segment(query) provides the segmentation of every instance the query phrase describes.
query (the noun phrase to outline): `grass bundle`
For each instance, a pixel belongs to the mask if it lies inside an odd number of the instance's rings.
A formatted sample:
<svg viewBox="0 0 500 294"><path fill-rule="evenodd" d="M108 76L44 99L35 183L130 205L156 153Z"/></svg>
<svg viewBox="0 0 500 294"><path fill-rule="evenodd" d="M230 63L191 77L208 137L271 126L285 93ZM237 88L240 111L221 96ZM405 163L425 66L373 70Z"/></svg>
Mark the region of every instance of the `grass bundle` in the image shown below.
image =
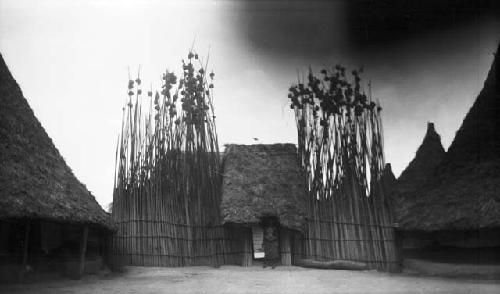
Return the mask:
<svg viewBox="0 0 500 294"><path fill-rule="evenodd" d="M182 73L179 79L173 72L166 71L162 77L161 91L143 93L141 79L129 80L127 104L123 109L122 127L117 146L116 157L116 173L113 200L113 219L118 225L118 232L114 238L113 253L117 264L161 266L208 265L217 265L236 262L238 242L230 231L222 227L219 213L221 181L219 152L213 103L213 87L214 73L207 73L206 66L196 53L189 52L186 61L182 60Z"/></svg>
<svg viewBox="0 0 500 294"><path fill-rule="evenodd" d="M353 81L349 81L344 67L338 65L328 70L322 70L319 79L309 70L307 78L290 87L288 96L291 101L290 107L294 110L298 134L298 150L301 162L306 172L310 197L308 197L308 227L304 239L305 257L323 261L336 260L348 260L366 262L369 267L384 270L395 270L397 266L392 217L380 179L384 169L383 134L380 105L374 102L362 89L360 75L363 69L352 71Z"/></svg>

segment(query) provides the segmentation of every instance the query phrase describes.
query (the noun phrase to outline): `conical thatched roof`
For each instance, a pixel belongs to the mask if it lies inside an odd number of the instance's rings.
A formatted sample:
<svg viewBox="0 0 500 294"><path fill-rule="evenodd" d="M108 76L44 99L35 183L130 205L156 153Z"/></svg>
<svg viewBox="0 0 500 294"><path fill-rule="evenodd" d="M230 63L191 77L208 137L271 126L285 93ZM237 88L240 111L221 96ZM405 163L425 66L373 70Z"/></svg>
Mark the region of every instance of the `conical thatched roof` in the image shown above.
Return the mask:
<svg viewBox="0 0 500 294"><path fill-rule="evenodd" d="M272 216L278 217L281 225L292 229L303 230L306 207L306 199L307 193L305 183L305 178L298 160L296 147L292 144L276 144L272 145L227 145L224 162L224 175L222 201L221 208L224 223L249 224L259 223L261 217Z"/></svg>
<svg viewBox="0 0 500 294"><path fill-rule="evenodd" d="M108 217L107 215L84 185L78 181L35 116L33 112L7 67L0 54L0 219L11 218L36 218L57 221L94 224L109 228Z"/></svg>
<svg viewBox="0 0 500 294"><path fill-rule="evenodd" d="M392 167L390 163L386 163L386 164L383 171L382 178L382 182L384 187L384 191L391 190L393 189L397 181L397 180L392 170Z"/></svg>
<svg viewBox="0 0 500 294"><path fill-rule="evenodd" d="M381 180L384 190L384 192L388 195L392 194L392 193L396 186L397 182L397 180L392 170L392 167L390 163L386 163L382 175Z"/></svg>
<svg viewBox="0 0 500 294"><path fill-rule="evenodd" d="M404 208L400 222L403 229L414 230L431 230L454 229L469 230L483 228L500 227L500 221L500 85L498 53L497 53L482 90L465 118L450 147L441 162L435 169L422 189L417 192L414 201Z"/></svg>
<svg viewBox="0 0 500 294"><path fill-rule="evenodd" d="M401 174L396 183L391 198L396 220L399 223L408 215L408 207L412 205L416 200L416 198L420 197L419 192L433 174L436 167L442 160L445 154L445 151L442 145L440 135L435 131L434 123L428 121L427 126L427 130L423 140L416 153L414 158Z"/></svg>
<svg viewBox="0 0 500 294"><path fill-rule="evenodd" d="M398 180L398 187L397 189L399 193L403 193L412 192L418 189L420 189L425 182L427 178L441 161L445 155L445 151L442 145L440 136L436 131L433 123L429 122L427 125L427 131L422 143L419 147L414 158L401 174Z"/></svg>

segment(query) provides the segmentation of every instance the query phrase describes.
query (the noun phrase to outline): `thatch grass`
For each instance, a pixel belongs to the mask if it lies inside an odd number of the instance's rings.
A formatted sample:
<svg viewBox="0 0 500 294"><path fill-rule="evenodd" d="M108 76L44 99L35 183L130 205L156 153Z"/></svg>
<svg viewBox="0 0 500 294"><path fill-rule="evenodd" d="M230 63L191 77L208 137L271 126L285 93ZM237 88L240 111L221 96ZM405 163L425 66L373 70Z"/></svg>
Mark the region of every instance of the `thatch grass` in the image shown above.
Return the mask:
<svg viewBox="0 0 500 294"><path fill-rule="evenodd" d="M415 200L414 198L419 197L417 190L420 190L433 174L435 169L440 163L445 155L445 151L442 145L440 135L436 132L434 124L430 122L427 125L427 130L423 140L416 153L415 157L403 171L394 186L393 194L391 192L391 203L395 214L396 222L401 223L407 212L405 210L407 206Z"/></svg>
<svg viewBox="0 0 500 294"><path fill-rule="evenodd" d="M392 167L390 163L386 163L381 179L381 183L386 196L386 199L389 203L393 201L395 189L397 184L397 180L392 170ZM393 207L392 203L390 207Z"/></svg>
<svg viewBox="0 0 500 294"><path fill-rule="evenodd" d="M463 169L452 174L453 178L447 177L440 185L433 188L426 186L422 189L417 191L413 200L409 200L402 205L398 214L401 229L408 230L434 231L441 230L473 230L500 227L500 183L500 161L484 164L468 169Z"/></svg>
<svg viewBox="0 0 500 294"><path fill-rule="evenodd" d="M419 147L414 158L401 174L398 180L398 185L397 189L402 198L405 193L414 191L420 188L425 183L436 167L441 161L445 155L445 151L442 145L440 136L436 131L433 123L429 122L427 125L427 131L422 143Z"/></svg>
<svg viewBox="0 0 500 294"><path fill-rule="evenodd" d="M500 227L500 162L500 66L497 53L482 90L465 118L452 143L442 160L430 174L428 179L421 188L413 192L415 196L402 204L400 224L404 230L472 230Z"/></svg>
<svg viewBox="0 0 500 294"><path fill-rule="evenodd" d="M36 218L51 221L92 224L107 228L111 228L108 216L99 205L92 194L87 189L74 175L35 116L19 87L9 71L2 57L0 55L0 218Z"/></svg>
<svg viewBox="0 0 500 294"><path fill-rule="evenodd" d="M295 145L291 144L284 144L260 145L227 145L224 160L224 173L221 212L225 223L246 224L258 224L263 217L277 217L281 225L288 228L298 230L303 232L305 227L306 206L307 202L306 198L307 192L305 182L305 176L300 166Z"/></svg>

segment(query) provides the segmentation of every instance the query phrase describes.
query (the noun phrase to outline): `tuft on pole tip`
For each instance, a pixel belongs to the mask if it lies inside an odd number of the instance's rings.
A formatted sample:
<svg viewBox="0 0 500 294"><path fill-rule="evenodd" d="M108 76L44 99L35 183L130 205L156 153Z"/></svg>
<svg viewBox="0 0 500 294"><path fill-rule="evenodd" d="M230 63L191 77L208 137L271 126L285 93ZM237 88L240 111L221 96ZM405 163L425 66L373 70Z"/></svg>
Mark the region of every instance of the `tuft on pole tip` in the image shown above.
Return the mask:
<svg viewBox="0 0 500 294"><path fill-rule="evenodd" d="M427 125L427 133L431 132L435 132L435 130L434 123L432 122L428 122Z"/></svg>

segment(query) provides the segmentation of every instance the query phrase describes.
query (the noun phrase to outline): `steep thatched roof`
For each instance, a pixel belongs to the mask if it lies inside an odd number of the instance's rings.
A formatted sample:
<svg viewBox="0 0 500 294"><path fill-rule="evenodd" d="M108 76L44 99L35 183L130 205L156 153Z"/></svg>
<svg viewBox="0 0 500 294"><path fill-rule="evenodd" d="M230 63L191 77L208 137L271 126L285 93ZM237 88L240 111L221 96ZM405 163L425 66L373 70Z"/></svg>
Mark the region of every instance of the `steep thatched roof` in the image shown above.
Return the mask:
<svg viewBox="0 0 500 294"><path fill-rule="evenodd" d="M403 193L412 192L420 188L425 182L427 178L434 169L441 161L445 155L445 151L442 145L440 136L436 131L433 122L428 122L427 127L427 131L422 143L419 147L414 158L401 174L398 180L398 188L399 193Z"/></svg>
<svg viewBox="0 0 500 294"><path fill-rule="evenodd" d="M383 187L385 193L390 196L395 188L397 183L397 180L392 170L392 167L390 163L386 163L386 164L383 171L381 179Z"/></svg>
<svg viewBox="0 0 500 294"><path fill-rule="evenodd" d="M94 224L109 228L109 218L83 184L78 181L35 116L19 87L9 71L1 55L0 56L0 218L37 218L58 221Z"/></svg>
<svg viewBox="0 0 500 294"><path fill-rule="evenodd" d="M261 217L270 216L277 216L282 226L299 230L303 229L306 207L306 194L305 177L300 166L295 145L291 144L275 144L273 145L227 145L224 163L224 175L222 201L221 207L224 223L250 224L259 222Z"/></svg>
<svg viewBox="0 0 500 294"><path fill-rule="evenodd" d="M418 148L414 158L400 175L395 185L391 196L392 204L397 222L400 222L407 217L408 211L406 210L419 196L419 192L433 174L436 167L442 160L446 152L442 146L441 139L432 122L428 122L427 126L427 130L421 145Z"/></svg>
<svg viewBox="0 0 500 294"><path fill-rule="evenodd" d="M409 201L401 209L401 214L400 224L403 229L412 230L473 229L499 227L500 222L500 83L498 53L497 53L482 90L464 120L445 156L431 174L422 189L418 190L413 201Z"/></svg>

